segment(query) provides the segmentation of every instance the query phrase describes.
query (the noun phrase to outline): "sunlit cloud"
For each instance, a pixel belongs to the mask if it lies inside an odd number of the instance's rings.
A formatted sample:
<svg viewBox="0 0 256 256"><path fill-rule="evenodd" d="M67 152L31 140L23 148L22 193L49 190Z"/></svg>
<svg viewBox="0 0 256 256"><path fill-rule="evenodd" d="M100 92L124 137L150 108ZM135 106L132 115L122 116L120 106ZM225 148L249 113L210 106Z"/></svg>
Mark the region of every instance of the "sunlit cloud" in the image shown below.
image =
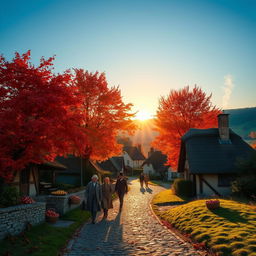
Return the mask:
<svg viewBox="0 0 256 256"><path fill-rule="evenodd" d="M225 109L229 106L228 105L234 86L233 79L233 77L229 74L224 77L224 84L225 86L223 88L224 94L222 100L222 108Z"/></svg>

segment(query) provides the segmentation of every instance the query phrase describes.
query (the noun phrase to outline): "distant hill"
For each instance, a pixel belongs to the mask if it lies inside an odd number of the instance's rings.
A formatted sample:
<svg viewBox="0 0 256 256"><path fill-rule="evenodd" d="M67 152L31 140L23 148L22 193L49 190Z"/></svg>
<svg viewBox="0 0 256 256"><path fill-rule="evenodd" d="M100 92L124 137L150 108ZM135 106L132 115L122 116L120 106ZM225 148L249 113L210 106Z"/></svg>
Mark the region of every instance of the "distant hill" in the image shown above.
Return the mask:
<svg viewBox="0 0 256 256"><path fill-rule="evenodd" d="M230 128L248 142L250 143L255 142L256 139L253 139L249 137L250 132L256 131L256 107L251 108L247 108L233 109L224 110L224 113L230 114ZM143 122L139 121L135 121L139 128L136 132L135 135L130 137L134 145L141 144L142 146L143 152L146 158L148 156L148 152L151 146L151 143L158 134L154 129L154 119L143 121Z"/></svg>
<svg viewBox="0 0 256 256"><path fill-rule="evenodd" d="M229 117L230 123L230 128L232 129L238 134L242 137L247 140L248 140L252 139L249 136L250 132L256 131L256 107L252 107L254 108L250 108L232 109L224 110L224 113L226 113L230 114L230 119Z"/></svg>

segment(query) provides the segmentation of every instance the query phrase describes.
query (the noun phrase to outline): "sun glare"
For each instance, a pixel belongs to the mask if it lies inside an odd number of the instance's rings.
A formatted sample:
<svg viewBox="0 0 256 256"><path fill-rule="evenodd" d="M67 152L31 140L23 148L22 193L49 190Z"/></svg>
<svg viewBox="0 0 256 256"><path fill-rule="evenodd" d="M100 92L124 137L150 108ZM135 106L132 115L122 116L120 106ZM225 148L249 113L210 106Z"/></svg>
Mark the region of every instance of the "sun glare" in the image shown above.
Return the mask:
<svg viewBox="0 0 256 256"><path fill-rule="evenodd" d="M147 120L152 118L152 115L149 113L145 111L140 111L136 114L135 119L137 119L143 121Z"/></svg>

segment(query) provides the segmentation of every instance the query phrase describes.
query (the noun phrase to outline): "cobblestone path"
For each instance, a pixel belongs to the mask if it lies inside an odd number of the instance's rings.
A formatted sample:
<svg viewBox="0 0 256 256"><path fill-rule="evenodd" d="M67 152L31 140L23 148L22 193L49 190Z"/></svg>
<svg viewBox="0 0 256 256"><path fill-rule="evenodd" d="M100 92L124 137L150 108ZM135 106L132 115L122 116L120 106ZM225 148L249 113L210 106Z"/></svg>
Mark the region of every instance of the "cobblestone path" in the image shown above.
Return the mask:
<svg viewBox="0 0 256 256"><path fill-rule="evenodd" d="M109 215L107 220L101 220L102 215L99 216L97 224L85 224L83 227L74 239L70 241L65 256L81 256L85 255L96 256L116 256L135 255L170 256L192 256L199 255L191 246L190 244L186 243L163 227L158 222L152 214L149 207L149 203L153 195L165 189L158 186L151 186L149 191L141 191L138 181L134 180L129 183L131 188L129 192L125 197L123 210L121 214L118 211L119 203L117 199L114 203L114 209L109 210Z"/></svg>

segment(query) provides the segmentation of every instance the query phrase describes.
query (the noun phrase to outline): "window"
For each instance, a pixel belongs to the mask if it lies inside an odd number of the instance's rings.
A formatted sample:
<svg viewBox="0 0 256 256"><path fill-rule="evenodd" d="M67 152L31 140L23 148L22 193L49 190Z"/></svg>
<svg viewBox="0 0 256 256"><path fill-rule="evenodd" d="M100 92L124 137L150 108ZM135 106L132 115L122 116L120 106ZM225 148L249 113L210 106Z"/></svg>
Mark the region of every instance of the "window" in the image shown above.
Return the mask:
<svg viewBox="0 0 256 256"><path fill-rule="evenodd" d="M218 186L221 187L228 187L232 184L231 183L234 179L234 177L230 174L219 174L218 177Z"/></svg>

